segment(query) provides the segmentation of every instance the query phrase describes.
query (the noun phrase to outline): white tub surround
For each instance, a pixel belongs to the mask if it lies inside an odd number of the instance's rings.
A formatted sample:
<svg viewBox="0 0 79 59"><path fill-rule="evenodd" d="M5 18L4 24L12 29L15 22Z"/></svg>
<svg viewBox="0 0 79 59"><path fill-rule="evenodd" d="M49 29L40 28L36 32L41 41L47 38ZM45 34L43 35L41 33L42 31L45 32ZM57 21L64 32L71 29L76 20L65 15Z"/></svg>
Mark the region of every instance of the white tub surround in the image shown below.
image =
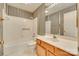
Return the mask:
<svg viewBox="0 0 79 59"><path fill-rule="evenodd" d="M30 45L34 45L33 44L31 41L33 41L32 32L33 34L33 20L29 19L21 18L22 17L9 16L7 15L5 20L3 22L3 38L5 43L4 44L4 55L10 55L14 56L15 55L19 56L20 55L34 55L32 54L31 54L31 50L33 50ZM28 47L29 44L30 47ZM29 43L31 42L31 44Z"/></svg>
<svg viewBox="0 0 79 59"><path fill-rule="evenodd" d="M78 46L77 41L71 40L66 39L59 36L55 39L51 37L54 37L52 36L47 36L49 35L41 36L39 35L35 38L38 39L39 39L45 42L49 43L49 44L59 48L65 51L75 55L78 55L78 51L77 46L78 48L77 44Z"/></svg>

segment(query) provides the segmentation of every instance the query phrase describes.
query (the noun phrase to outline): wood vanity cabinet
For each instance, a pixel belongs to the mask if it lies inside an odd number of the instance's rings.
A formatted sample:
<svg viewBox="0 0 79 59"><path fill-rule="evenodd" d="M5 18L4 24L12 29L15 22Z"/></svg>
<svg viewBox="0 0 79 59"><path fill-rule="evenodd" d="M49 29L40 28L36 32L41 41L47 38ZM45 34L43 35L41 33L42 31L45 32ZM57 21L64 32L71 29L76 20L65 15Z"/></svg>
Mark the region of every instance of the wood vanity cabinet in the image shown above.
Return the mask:
<svg viewBox="0 0 79 59"><path fill-rule="evenodd" d="M54 54L49 51L47 51L47 56L55 56L55 54Z"/></svg>
<svg viewBox="0 0 79 59"><path fill-rule="evenodd" d="M37 39L36 42L37 42L36 47L36 54L39 56L76 56L74 55L69 53L64 51L64 50L58 48L43 41L39 39Z"/></svg>
<svg viewBox="0 0 79 59"><path fill-rule="evenodd" d="M48 44L48 43L41 41L41 46L45 48L47 50L53 53L55 52L55 47L51 45Z"/></svg>
<svg viewBox="0 0 79 59"><path fill-rule="evenodd" d="M58 56L75 56L71 54L70 53L66 52L65 51L58 48L55 48L55 55Z"/></svg>
<svg viewBox="0 0 79 59"><path fill-rule="evenodd" d="M38 44L36 50L37 48L37 55L40 56L45 56L46 54L46 50L39 45Z"/></svg>
<svg viewBox="0 0 79 59"><path fill-rule="evenodd" d="M37 44L36 45L36 54L39 56L45 56L46 55L46 51L45 48L44 48L40 46L41 42L40 40L36 40Z"/></svg>
<svg viewBox="0 0 79 59"><path fill-rule="evenodd" d="M36 42L36 43L40 45L41 44L41 40L37 39Z"/></svg>

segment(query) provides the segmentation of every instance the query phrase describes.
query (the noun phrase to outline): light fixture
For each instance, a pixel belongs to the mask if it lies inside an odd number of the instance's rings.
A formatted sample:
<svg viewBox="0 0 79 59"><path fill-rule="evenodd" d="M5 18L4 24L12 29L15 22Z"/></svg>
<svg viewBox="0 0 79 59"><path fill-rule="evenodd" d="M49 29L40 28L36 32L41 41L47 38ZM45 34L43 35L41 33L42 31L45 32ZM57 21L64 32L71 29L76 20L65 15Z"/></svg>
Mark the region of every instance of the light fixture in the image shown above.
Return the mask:
<svg viewBox="0 0 79 59"><path fill-rule="evenodd" d="M24 22L26 22L25 18L23 21Z"/></svg>
<svg viewBox="0 0 79 59"><path fill-rule="evenodd" d="M47 9L46 11L45 9L45 13L48 13Z"/></svg>

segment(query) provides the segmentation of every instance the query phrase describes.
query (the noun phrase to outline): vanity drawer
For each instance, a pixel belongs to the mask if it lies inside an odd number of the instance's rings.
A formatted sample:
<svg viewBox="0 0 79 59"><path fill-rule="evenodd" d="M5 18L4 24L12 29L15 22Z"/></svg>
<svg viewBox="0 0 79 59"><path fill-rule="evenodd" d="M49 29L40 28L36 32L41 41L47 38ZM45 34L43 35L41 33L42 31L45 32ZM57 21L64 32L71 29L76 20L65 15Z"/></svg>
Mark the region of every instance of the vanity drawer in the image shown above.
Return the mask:
<svg viewBox="0 0 79 59"><path fill-rule="evenodd" d="M48 50L49 51L53 53L54 53L54 49L55 50L54 46L52 46L45 42L41 41L41 46Z"/></svg>
<svg viewBox="0 0 79 59"><path fill-rule="evenodd" d="M37 44L41 44L41 40L38 39L36 40Z"/></svg>
<svg viewBox="0 0 79 59"><path fill-rule="evenodd" d="M55 48L55 55L58 56L73 56L73 55L66 52L58 48Z"/></svg>

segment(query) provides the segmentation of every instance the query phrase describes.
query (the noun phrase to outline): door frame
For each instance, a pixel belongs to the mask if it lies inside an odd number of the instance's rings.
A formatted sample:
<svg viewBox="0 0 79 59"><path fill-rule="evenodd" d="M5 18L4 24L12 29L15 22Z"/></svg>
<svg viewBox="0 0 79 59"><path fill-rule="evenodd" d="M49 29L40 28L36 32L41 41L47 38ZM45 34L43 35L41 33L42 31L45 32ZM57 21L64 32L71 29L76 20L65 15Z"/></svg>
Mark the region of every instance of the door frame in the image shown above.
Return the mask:
<svg viewBox="0 0 79 59"><path fill-rule="evenodd" d="M1 27L0 32L1 30L0 35L1 33L0 38L0 56L3 56L4 54L3 46L4 42L3 37L3 19L4 18L0 17L0 29Z"/></svg>

